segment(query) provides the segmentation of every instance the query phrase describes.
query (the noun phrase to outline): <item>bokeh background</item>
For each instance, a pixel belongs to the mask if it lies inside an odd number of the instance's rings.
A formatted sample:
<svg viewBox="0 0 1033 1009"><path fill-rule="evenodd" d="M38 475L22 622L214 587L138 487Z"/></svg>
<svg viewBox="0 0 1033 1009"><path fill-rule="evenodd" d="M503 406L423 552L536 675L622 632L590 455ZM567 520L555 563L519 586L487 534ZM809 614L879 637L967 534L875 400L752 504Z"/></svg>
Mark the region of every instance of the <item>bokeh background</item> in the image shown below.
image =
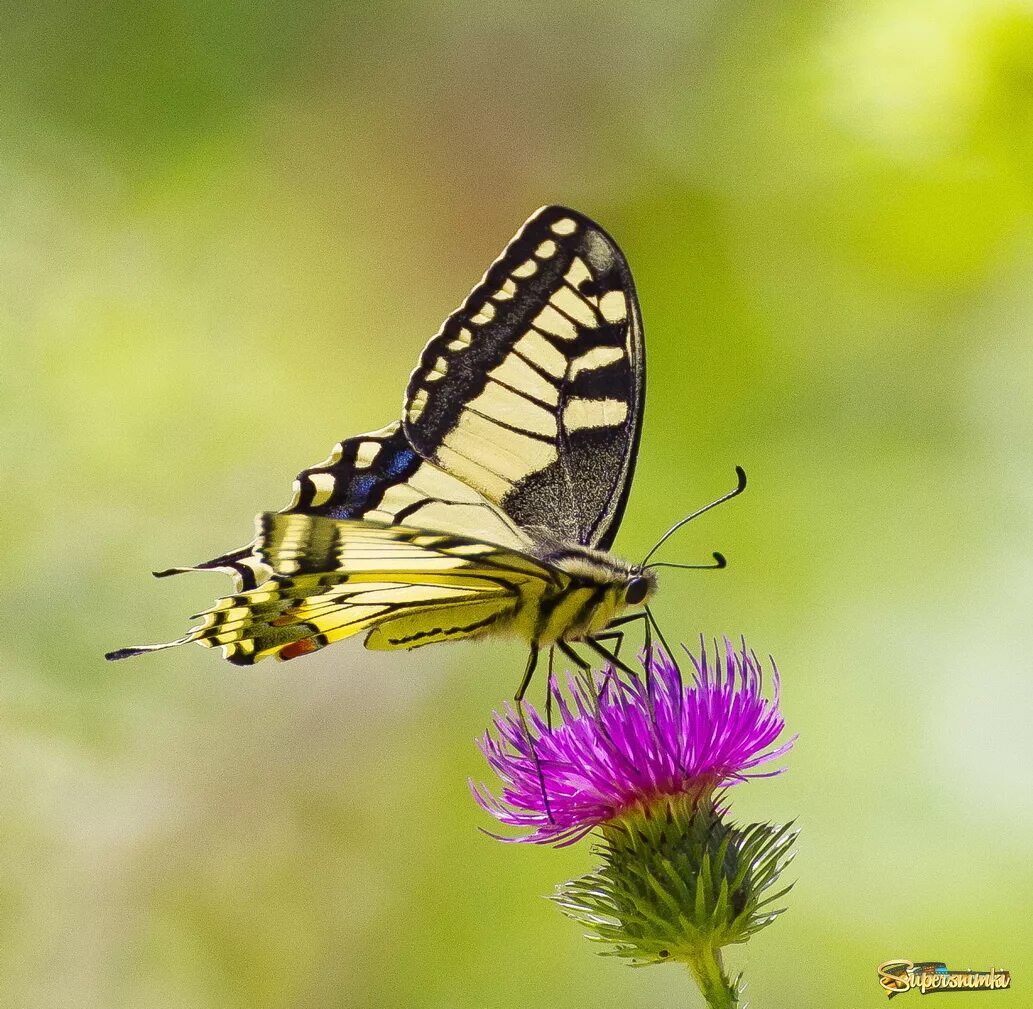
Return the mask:
<svg viewBox="0 0 1033 1009"><path fill-rule="evenodd" d="M174 637L221 588L217 575L153 582L149 570L200 560L248 541L254 512L286 504L292 474L324 457L335 440L393 420L417 352L533 208L557 200L592 214L623 244L636 276L649 339L649 395L639 468L618 550L637 559L670 522L729 487L736 462L751 475L748 494L682 533L667 556L690 562L721 548L733 564L724 574L668 573L657 608L672 637L732 633L780 661L787 721L801 735L785 776L737 790L739 817L798 819L802 830L788 915L729 959L747 972L753 1006L878 1005L875 965L895 956L1014 971L1013 992L956 996L957 1004L1023 1005L1033 964L1031 763L1033 552L1033 6L1007 0L877 0L520 6L488 4L88 3L4 4L0 54L0 313L4 474L0 745L0 1004L35 1009L301 1009L305 1007L644 1007L699 1004L676 966L637 971L601 957L542 895L593 864L586 844L561 852L495 844L465 782L486 772L472 741L516 683L520 648L470 645L375 657L351 642L298 662L238 670L199 648L106 665L107 648Z"/></svg>

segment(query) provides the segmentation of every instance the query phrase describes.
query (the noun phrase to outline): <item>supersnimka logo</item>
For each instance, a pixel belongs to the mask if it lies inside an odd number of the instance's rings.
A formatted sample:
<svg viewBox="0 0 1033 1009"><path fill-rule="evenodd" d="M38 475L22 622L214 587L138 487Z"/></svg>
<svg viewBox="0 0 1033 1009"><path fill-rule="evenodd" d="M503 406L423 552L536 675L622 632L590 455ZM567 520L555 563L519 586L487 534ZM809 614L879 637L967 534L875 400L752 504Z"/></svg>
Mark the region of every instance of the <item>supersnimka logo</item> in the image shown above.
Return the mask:
<svg viewBox="0 0 1033 1009"><path fill-rule="evenodd" d="M890 999L913 989L923 995L939 993L982 990L986 991L1008 989L1011 985L1010 971L993 968L986 970L951 970L942 961L917 962L901 959L885 961L878 968L879 983Z"/></svg>

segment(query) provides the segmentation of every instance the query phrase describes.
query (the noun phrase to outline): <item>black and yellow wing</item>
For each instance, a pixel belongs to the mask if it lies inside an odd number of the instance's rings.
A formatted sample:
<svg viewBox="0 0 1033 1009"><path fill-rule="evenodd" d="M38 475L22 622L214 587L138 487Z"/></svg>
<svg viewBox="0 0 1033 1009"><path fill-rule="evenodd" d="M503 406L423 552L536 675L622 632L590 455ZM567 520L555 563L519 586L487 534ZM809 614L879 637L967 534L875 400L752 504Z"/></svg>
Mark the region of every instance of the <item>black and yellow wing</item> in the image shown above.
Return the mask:
<svg viewBox="0 0 1033 1009"><path fill-rule="evenodd" d="M580 213L550 205L534 213L473 291L426 347L408 385L402 431L415 452L478 491L524 530L540 530L554 538L603 549L611 546L627 500L640 434L644 399L645 363L642 325L630 270L618 246L600 227Z"/></svg>
<svg viewBox="0 0 1033 1009"><path fill-rule="evenodd" d="M199 616L202 622L181 638L165 644L123 648L107 657L120 658L192 642L223 649L224 657L237 664L250 664L271 654L287 660L311 652L337 640L365 632L368 649L409 649L437 642L505 632L523 605L556 583L557 574L525 555L473 539L402 526L390 526L299 514L269 513L259 516L253 554L271 574L261 585L224 597Z"/></svg>
<svg viewBox="0 0 1033 1009"><path fill-rule="evenodd" d="M220 570L232 576L236 591L204 614L202 623L176 642L220 645L234 662L251 662L271 653L287 659L365 630L367 647L408 647L486 632L512 618L525 585L563 576L539 560L542 542L560 540L603 549L610 547L625 506L641 428L645 374L642 327L631 275L620 249L599 226L575 211L553 206L536 211L426 348L409 382L401 422L338 443L327 460L298 474L292 501L282 513L262 516L258 537L251 544L193 567L161 571ZM107 657L119 658L166 646L120 648Z"/></svg>

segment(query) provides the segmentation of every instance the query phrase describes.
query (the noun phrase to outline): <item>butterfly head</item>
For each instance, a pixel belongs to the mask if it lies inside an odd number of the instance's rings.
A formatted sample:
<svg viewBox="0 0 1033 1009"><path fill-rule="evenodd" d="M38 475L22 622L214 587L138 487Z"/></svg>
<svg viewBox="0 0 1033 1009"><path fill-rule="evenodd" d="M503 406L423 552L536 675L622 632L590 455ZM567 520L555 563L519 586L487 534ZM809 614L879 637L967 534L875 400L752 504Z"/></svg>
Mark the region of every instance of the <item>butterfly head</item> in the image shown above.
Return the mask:
<svg viewBox="0 0 1033 1009"><path fill-rule="evenodd" d="M650 569L636 567L630 568L624 588L624 603L628 606L641 606L656 592L657 582L656 574Z"/></svg>

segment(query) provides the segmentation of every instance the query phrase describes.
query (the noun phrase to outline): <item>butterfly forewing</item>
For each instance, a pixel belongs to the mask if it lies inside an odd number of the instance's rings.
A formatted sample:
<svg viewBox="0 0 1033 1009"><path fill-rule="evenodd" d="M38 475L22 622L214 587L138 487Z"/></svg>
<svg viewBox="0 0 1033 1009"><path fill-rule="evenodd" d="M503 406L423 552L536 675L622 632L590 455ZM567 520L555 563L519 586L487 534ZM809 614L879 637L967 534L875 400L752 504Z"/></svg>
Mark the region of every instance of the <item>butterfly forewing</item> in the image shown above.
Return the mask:
<svg viewBox="0 0 1033 1009"><path fill-rule="evenodd" d="M645 370L641 320L630 273L620 249L602 229L579 213L560 207L546 207L534 214L466 300L426 347L408 385L403 433L417 451L500 507L518 526L587 546L609 548L623 511L632 474L641 425Z"/></svg>

